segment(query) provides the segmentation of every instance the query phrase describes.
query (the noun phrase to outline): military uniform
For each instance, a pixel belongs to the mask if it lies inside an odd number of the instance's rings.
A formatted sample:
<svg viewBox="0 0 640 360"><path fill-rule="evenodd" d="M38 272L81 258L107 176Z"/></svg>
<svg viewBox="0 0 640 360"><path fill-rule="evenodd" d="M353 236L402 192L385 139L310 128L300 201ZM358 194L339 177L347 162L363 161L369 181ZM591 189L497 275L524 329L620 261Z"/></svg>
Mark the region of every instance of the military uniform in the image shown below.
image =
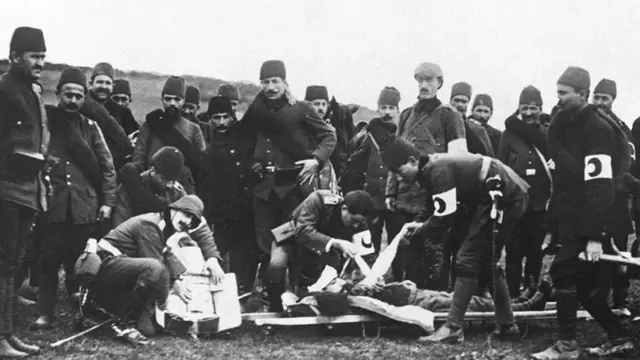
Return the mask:
<svg viewBox="0 0 640 360"><path fill-rule="evenodd" d="M541 248L545 235L544 221L546 214L546 208L551 191L551 175L547 165L547 160L543 154L546 150L546 145L542 150L529 140L535 131L543 138L546 134L546 129L538 123L531 125L526 124L523 120L514 115L505 121L507 127L502 136L497 158L509 166L531 186L529 193L529 204L527 210L514 227L513 231L506 244L507 260L507 278L511 297L518 297L521 283L522 283L522 259L526 257L526 265L524 275L526 285L532 277L532 282L537 284L542 266L542 252Z"/></svg>
<svg viewBox="0 0 640 360"><path fill-rule="evenodd" d="M49 149L49 156L55 160L48 174L50 178L53 194L48 212L46 238L42 240L39 264L40 271L38 309L41 316L53 316L58 286L58 270L61 264L65 269L68 295L78 291L73 275L75 262L84 249L88 239L95 236L98 212L102 205L115 206L116 175L112 158L99 126L93 121L76 112L68 112L59 108L47 106L47 115L51 125L52 134Z"/></svg>
<svg viewBox="0 0 640 360"><path fill-rule="evenodd" d="M0 313L0 335L13 335L18 318L18 312L15 306L14 278L37 212L47 209L46 189L41 172L36 169L32 174L14 174L11 169L0 168L0 234ZM21 69L13 67L0 77L0 163L4 164L9 155L20 149L39 154L46 155L49 141L49 133L42 99L34 90L33 85L34 81L24 75Z"/></svg>
<svg viewBox="0 0 640 360"><path fill-rule="evenodd" d="M255 138L243 128L243 123L235 123L229 127L226 133L213 132L212 143L206 148L203 158L203 170L198 194L203 201L205 206L204 216L213 227L216 243L223 257L229 254L229 270L237 275L239 289L242 294L251 291L259 259L259 251L256 240L252 202L253 192L253 184L256 178L251 169Z"/></svg>
<svg viewBox="0 0 640 360"><path fill-rule="evenodd" d="M474 154L432 154L427 158L421 158L419 165L418 183L428 194L429 202L427 206L432 207L433 213L414 237L418 236L427 239L426 248L430 248L432 243L437 248L442 246L447 231L454 225L458 209L462 208L474 216L469 218L468 232L457 253L456 269L457 279L455 286L452 308L447 319L447 324L454 328L460 329L468 304L478 284L478 273L483 266L492 266L491 238L492 221L488 218L492 202L489 193L489 189L485 183L487 179L498 176L503 184L501 190L503 195L500 205L504 212L503 222L500 226L501 235L507 232L513 220L519 218L526 210L528 185L509 168L497 160ZM515 323L510 309L508 292L502 271L496 274L496 292L494 296L496 304L496 315L498 324L506 325ZM438 250L434 250L435 262L426 261L432 266L427 272L433 276L438 276ZM501 250L502 246L501 239L497 239L496 256ZM426 218L421 216L417 220Z"/></svg>
<svg viewBox="0 0 640 360"><path fill-rule="evenodd" d="M619 320L611 311L607 303L613 268L610 263L587 263L579 260L578 255L584 250L588 240L601 241L606 252L611 250L607 248L608 226L617 186L621 184L619 177L629 166L629 149L624 135L616 124L600 116L596 108L590 105L581 109L560 111L554 117L548 129L548 143L550 155L555 164L554 189L549 207L550 219L558 222L558 234L561 247L553 262L550 272L555 287L558 307L557 315L560 328L559 340L574 340L576 336L576 313L579 301L608 333L610 339L626 336Z"/></svg>

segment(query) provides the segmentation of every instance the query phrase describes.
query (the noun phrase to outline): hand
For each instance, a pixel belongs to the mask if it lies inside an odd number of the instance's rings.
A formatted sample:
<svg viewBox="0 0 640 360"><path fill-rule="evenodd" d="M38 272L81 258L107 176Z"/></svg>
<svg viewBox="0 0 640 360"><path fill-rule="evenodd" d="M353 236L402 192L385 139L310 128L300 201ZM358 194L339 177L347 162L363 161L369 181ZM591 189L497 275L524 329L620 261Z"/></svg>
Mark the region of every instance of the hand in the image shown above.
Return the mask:
<svg viewBox="0 0 640 360"><path fill-rule="evenodd" d="M189 303L191 301L192 297L191 291L188 288L186 282L181 279L179 279L174 282L173 286L173 290L185 303Z"/></svg>
<svg viewBox="0 0 640 360"><path fill-rule="evenodd" d="M113 210L112 206L104 205L99 209L98 217L97 221L102 221L110 218Z"/></svg>
<svg viewBox="0 0 640 360"><path fill-rule="evenodd" d="M544 252L549 249L549 248L551 245L552 237L552 233L548 232L545 235L541 248L542 251Z"/></svg>
<svg viewBox="0 0 640 360"><path fill-rule="evenodd" d="M205 264L205 270L210 273L211 280L214 285L220 284L224 279L225 274L219 263L217 258L212 257L207 260Z"/></svg>
<svg viewBox="0 0 640 360"><path fill-rule="evenodd" d="M383 288L378 282L372 283L363 280L354 286L352 290L355 293L377 293L383 290Z"/></svg>
<svg viewBox="0 0 640 360"><path fill-rule="evenodd" d="M390 196L385 198L385 204L387 209L391 211L396 211L397 207L396 206L396 198Z"/></svg>
<svg viewBox="0 0 640 360"><path fill-rule="evenodd" d="M298 180L299 184L311 183L318 172L319 167L319 163L317 159L308 159L302 160L295 162L296 165L303 165L303 168L298 176Z"/></svg>
<svg viewBox="0 0 640 360"><path fill-rule="evenodd" d="M357 254L355 247L353 243L349 241L336 239L333 239L332 248L341 252L343 256L347 257L353 257Z"/></svg>
<svg viewBox="0 0 640 360"><path fill-rule="evenodd" d="M589 240L586 247L585 254L586 252L587 261L592 262L598 262L603 252L602 248L602 244L600 242L592 240Z"/></svg>

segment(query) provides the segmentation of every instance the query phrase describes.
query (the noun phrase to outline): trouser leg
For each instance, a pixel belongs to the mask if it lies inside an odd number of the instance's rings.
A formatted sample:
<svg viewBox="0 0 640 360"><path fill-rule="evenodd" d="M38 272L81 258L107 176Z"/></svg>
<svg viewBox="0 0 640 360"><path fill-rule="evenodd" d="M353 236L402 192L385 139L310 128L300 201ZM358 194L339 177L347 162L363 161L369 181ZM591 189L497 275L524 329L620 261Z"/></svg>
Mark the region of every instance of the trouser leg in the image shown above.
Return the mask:
<svg viewBox="0 0 640 360"><path fill-rule="evenodd" d="M526 237L525 232L524 219L520 219L514 227L506 242L506 264L507 280L510 296L516 298L520 293L520 288L522 281L522 272L523 246L526 246Z"/></svg>
<svg viewBox="0 0 640 360"><path fill-rule="evenodd" d="M381 245L383 228L386 218L386 210L380 209L376 209L372 221L369 222L369 230L371 234L371 240L374 246L376 253L379 253L381 249Z"/></svg>
<svg viewBox="0 0 640 360"><path fill-rule="evenodd" d="M613 304L614 308L623 308L627 306L627 300L629 293L629 285L630 287L629 277L625 271L623 271L623 266L615 266L612 276ZM627 251L627 242L628 238L626 234L620 234L615 236L614 237L614 241L619 251Z"/></svg>
<svg viewBox="0 0 640 360"><path fill-rule="evenodd" d="M538 284L541 273L543 258L542 250L541 248L546 234L543 226L545 215L545 211L543 211L524 214L527 216L527 226L529 237L525 253L526 261L524 273L527 280L531 278L534 284Z"/></svg>

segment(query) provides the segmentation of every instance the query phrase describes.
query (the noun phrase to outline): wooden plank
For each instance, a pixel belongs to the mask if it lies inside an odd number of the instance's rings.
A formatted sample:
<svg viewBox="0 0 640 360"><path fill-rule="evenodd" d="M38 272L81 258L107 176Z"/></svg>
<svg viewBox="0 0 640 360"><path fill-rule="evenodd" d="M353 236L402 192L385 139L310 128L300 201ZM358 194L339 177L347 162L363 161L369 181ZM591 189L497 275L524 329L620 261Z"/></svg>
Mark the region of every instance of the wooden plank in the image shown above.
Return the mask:
<svg viewBox="0 0 640 360"><path fill-rule="evenodd" d="M308 325L331 324L360 323L368 323L373 322L380 323L388 320L377 315L344 315L340 316L328 316L306 317L286 317L264 318L254 319L257 326L303 326Z"/></svg>

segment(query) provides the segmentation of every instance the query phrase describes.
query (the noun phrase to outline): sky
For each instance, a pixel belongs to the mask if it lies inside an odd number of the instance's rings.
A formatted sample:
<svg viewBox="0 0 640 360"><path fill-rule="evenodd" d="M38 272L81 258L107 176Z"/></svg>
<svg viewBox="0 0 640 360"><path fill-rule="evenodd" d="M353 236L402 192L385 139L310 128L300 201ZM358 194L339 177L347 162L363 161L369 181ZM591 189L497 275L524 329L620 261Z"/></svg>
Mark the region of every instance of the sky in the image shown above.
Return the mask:
<svg viewBox="0 0 640 360"><path fill-rule="evenodd" d="M0 23L0 54L7 54L12 31L19 26L42 27L47 44L49 61L88 66L105 60L121 70L143 70L175 75L186 74L209 76L231 81L259 81L259 70L263 60L280 59L286 63L288 82L297 98L303 98L306 85L324 84L341 103L357 103L375 109L380 90L385 86L394 86L402 92L401 109L416 102L417 88L412 72L420 62L440 63L444 73L444 83L438 97L445 103L449 100L451 85L459 81L470 82L474 93L489 93L494 99L494 126L503 128L504 119L516 109L520 91L530 83L541 90L547 113L557 101L555 82L568 65L582 66L590 72L592 88L604 77L616 80L619 90L613 110L630 125L640 114L634 105L640 97L640 0L587 1L461 0L452 1L416 0L214 0L111 0L107 1L49 0L3 1L3 19Z"/></svg>

